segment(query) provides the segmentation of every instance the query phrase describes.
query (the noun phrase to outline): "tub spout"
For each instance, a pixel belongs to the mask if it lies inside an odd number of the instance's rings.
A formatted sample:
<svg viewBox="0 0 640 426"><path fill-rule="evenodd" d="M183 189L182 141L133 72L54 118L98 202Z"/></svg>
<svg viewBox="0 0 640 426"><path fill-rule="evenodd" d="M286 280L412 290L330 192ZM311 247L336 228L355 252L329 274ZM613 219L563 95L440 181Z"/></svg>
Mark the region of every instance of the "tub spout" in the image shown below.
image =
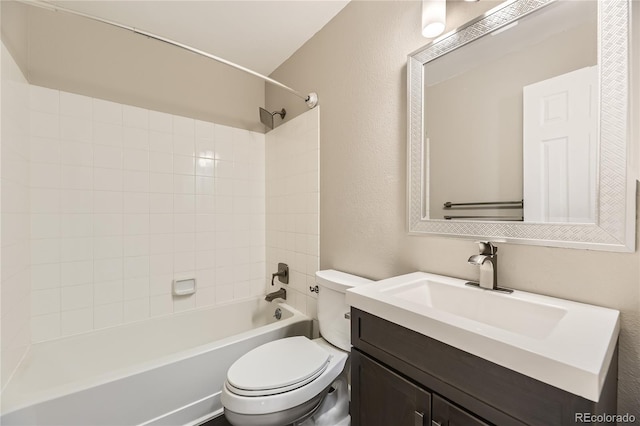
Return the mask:
<svg viewBox="0 0 640 426"><path fill-rule="evenodd" d="M284 288L280 288L280 289L274 292L268 293L265 298L266 301L271 302L276 298L280 298L286 300L286 291Z"/></svg>

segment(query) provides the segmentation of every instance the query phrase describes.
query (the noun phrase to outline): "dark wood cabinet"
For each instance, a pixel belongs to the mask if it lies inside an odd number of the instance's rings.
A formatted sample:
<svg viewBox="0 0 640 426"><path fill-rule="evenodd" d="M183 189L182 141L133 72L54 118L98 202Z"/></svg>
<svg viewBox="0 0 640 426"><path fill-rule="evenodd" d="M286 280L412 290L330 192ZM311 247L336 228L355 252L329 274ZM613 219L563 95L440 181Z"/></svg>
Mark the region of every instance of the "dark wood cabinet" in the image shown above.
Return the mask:
<svg viewBox="0 0 640 426"><path fill-rule="evenodd" d="M617 396L617 347L607 374L599 401L594 402L546 384L352 307L351 318L352 348L352 378L351 413L353 426L401 425L454 426L481 426L485 425L514 426L559 426L579 424L576 414L581 413L599 414L616 412Z"/></svg>

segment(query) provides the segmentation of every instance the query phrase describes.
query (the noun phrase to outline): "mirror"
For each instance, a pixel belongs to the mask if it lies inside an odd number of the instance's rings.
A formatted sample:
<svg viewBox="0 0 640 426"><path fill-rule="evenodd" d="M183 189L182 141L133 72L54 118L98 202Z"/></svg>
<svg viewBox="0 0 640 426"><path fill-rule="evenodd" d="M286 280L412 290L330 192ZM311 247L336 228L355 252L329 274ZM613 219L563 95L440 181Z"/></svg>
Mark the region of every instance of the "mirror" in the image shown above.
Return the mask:
<svg viewBox="0 0 640 426"><path fill-rule="evenodd" d="M409 152L408 193L409 232L419 234L424 233L500 240L521 243L625 251L634 250L635 228L635 184L626 172L628 105L628 2L566 1L531 2L516 0L506 2L459 29L441 37L408 57Z"/></svg>

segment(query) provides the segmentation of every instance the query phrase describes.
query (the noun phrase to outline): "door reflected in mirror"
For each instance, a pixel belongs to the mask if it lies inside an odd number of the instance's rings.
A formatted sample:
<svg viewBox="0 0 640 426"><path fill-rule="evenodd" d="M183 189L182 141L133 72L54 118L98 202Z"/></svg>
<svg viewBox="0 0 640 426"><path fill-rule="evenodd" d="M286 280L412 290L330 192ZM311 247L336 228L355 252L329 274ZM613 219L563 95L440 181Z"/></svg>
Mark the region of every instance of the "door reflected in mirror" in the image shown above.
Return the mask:
<svg viewBox="0 0 640 426"><path fill-rule="evenodd" d="M596 223L599 130L598 13L596 1L559 1L549 5L424 64L423 79L425 161L428 162L426 213L429 219Z"/></svg>

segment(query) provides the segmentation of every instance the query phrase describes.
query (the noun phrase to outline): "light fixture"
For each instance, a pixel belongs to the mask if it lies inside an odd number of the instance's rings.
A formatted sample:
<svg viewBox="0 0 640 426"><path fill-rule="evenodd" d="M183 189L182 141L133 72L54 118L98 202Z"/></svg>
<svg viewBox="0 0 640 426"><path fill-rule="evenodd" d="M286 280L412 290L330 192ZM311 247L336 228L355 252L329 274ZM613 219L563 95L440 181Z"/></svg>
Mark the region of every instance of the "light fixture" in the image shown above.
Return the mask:
<svg viewBox="0 0 640 426"><path fill-rule="evenodd" d="M445 30L446 14L446 0L422 0L422 36L429 38L433 38L441 34Z"/></svg>

